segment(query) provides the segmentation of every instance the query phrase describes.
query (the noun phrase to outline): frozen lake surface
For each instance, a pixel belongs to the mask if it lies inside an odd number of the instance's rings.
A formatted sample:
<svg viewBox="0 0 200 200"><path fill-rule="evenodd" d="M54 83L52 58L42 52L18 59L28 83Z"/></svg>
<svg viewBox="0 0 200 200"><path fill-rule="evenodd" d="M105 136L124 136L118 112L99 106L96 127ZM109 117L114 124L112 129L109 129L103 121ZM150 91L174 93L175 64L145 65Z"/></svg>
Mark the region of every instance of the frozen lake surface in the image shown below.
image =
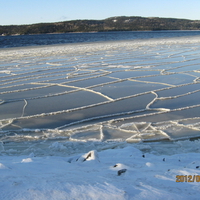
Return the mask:
<svg viewBox="0 0 200 200"><path fill-rule="evenodd" d="M53 143L60 141L67 149L68 153L74 151L73 142L78 142L80 149L83 144L90 146L92 141L94 150L95 143L100 146L122 142L169 141L192 138L199 138L200 132L200 37L190 37L123 41L81 44L66 44L66 45L2 49L0 51L0 151L11 154L36 152L43 155L45 147L50 150Z"/></svg>

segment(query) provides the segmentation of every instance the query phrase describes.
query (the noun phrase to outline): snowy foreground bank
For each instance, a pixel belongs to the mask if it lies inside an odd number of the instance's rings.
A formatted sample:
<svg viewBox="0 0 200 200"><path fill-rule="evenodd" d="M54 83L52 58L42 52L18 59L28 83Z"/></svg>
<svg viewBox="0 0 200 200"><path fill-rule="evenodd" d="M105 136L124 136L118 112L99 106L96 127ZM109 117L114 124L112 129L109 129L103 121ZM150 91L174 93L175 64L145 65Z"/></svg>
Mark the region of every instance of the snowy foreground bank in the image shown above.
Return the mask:
<svg viewBox="0 0 200 200"><path fill-rule="evenodd" d="M70 157L65 157L64 149L62 144L55 143L54 147L58 150L63 153L63 156L52 156L38 157L33 154L26 156L0 156L0 186L1 190L0 195L0 199L5 200L15 199L16 200L29 199L45 200L56 199L56 200L65 199L120 199L199 199L200 181L199 140L191 142L186 141L171 143L162 146L156 143L151 145L149 144L126 144L123 148L109 149L98 152L95 150L87 153L77 154ZM184 176L177 177L179 174ZM173 153L177 150L177 154Z"/></svg>

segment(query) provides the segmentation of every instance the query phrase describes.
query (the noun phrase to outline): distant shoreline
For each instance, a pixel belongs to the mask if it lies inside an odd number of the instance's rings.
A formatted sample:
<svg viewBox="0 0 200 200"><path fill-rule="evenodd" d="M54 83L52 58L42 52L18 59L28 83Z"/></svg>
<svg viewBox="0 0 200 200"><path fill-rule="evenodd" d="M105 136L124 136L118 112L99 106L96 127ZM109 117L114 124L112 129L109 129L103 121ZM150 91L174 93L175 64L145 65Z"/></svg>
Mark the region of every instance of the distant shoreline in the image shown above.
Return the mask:
<svg viewBox="0 0 200 200"><path fill-rule="evenodd" d="M24 35L19 34L5 35L0 35L0 37L3 36L1 37L12 36L16 36L31 35L49 35L64 34L69 34L84 33L101 33L105 32L103 33L110 32L155 32L170 31L200 31L200 30L143 30L129 31L123 30L125 31L97 31L81 32L70 32L64 33L60 32L50 33L44 33L28 34L22 34Z"/></svg>
<svg viewBox="0 0 200 200"><path fill-rule="evenodd" d="M13 35L43 34L74 33L96 32L123 31L151 31L174 30L200 30L200 20L193 20L183 19L169 18L149 17L151 18L133 16L129 17L125 16L119 17L113 17L102 20L76 20L59 22L51 23L41 23L25 25L14 25L0 26L0 36Z"/></svg>

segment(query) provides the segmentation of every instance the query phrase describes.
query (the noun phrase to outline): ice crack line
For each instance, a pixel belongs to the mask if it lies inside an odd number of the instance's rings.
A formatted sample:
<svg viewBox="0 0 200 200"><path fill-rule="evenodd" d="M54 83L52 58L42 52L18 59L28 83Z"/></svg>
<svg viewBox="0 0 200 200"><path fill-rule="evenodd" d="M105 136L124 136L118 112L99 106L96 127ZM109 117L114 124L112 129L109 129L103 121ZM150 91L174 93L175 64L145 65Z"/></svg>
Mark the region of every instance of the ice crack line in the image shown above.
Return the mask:
<svg viewBox="0 0 200 200"><path fill-rule="evenodd" d="M175 87L175 85L165 83L159 82L145 81L142 80L130 79L130 78L126 80L128 80L138 82L147 83L154 84L158 84L165 85L171 87Z"/></svg>
<svg viewBox="0 0 200 200"><path fill-rule="evenodd" d="M60 84L55 84L62 87L71 87L69 88L79 89L85 91L91 92L96 94L102 96L110 101L114 101L115 100L111 98L106 95L103 94L99 92L97 92L93 90L86 88L79 87L73 86L64 85Z"/></svg>
<svg viewBox="0 0 200 200"><path fill-rule="evenodd" d="M4 103L5 101L1 99L0 100L0 105Z"/></svg>
<svg viewBox="0 0 200 200"><path fill-rule="evenodd" d="M27 102L25 98L24 100L25 104L23 108L21 117L23 117L24 116L24 112L26 107L28 103Z"/></svg>
<svg viewBox="0 0 200 200"><path fill-rule="evenodd" d="M149 110L156 110L165 112L170 111L170 109L164 108L149 108L153 103L159 99L160 99L157 94L156 92L152 91L151 92L153 95L154 93L156 97L148 104L147 103L146 109Z"/></svg>
<svg viewBox="0 0 200 200"><path fill-rule="evenodd" d="M146 109L149 110L150 108L149 109L150 105L152 105L158 98L157 92L156 94L154 91L152 91L150 92L156 96L148 105L147 103Z"/></svg>

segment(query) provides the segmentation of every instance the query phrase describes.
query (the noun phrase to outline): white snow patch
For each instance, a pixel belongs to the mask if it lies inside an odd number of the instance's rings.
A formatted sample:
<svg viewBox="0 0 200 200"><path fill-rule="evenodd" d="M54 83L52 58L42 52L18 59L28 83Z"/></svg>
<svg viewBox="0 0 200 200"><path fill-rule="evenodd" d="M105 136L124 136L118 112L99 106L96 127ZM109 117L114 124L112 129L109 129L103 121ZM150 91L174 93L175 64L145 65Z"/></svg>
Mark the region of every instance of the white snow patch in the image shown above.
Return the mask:
<svg viewBox="0 0 200 200"><path fill-rule="evenodd" d="M20 162L23 163L29 163L34 161L30 158L25 158L27 159L24 159Z"/></svg>
<svg viewBox="0 0 200 200"><path fill-rule="evenodd" d="M96 150L92 150L94 151L91 151L81 156L77 161L80 162L91 161L95 161L99 162L99 159L98 154Z"/></svg>
<svg viewBox="0 0 200 200"><path fill-rule="evenodd" d="M143 199L199 199L199 178L192 182L176 182L178 175L187 176L191 175L200 176L199 161L199 153L191 152L186 152L187 148L182 147L182 153L175 153L170 155L164 154L156 154L150 151L147 153L148 148L143 152L135 147L145 149L145 144L131 145L131 144L124 148L109 149L98 152L95 149L87 153L77 154L67 158L63 152L63 156L48 156L40 157L34 156L34 162L30 157L26 158L23 156L9 156L1 155L0 160L5 164L0 164L0 169L6 169L8 165L10 170L0 170L0 175L1 179L0 186L1 190L0 199L4 199L8 200L15 199L42 199L40 200L67 199L71 200L76 199L94 200L93 199L105 200L116 199L122 200ZM187 142L192 146L196 142ZM119 170L125 170L119 176ZM29 163L27 166L20 163ZM58 146L55 142L53 146ZM160 149L164 148L161 144Z"/></svg>
<svg viewBox="0 0 200 200"><path fill-rule="evenodd" d="M8 169L4 164L0 163L0 169Z"/></svg>
<svg viewBox="0 0 200 200"><path fill-rule="evenodd" d="M68 149L62 144L58 142L54 142L49 148L54 150L61 151Z"/></svg>

